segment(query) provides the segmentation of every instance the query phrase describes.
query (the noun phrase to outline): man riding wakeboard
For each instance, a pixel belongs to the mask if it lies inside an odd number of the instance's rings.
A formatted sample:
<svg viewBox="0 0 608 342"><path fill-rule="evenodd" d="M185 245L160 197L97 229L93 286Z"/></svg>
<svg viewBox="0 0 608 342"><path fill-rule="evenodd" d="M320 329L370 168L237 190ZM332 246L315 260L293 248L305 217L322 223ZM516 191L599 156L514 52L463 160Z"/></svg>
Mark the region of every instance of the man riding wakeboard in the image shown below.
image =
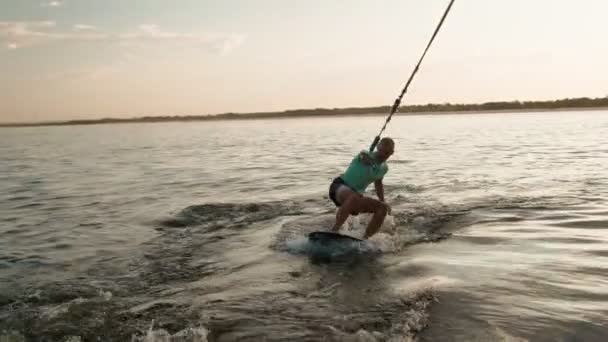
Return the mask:
<svg viewBox="0 0 608 342"><path fill-rule="evenodd" d="M383 178L388 171L387 159L394 153L394 142L391 138L385 137L380 140L375 152L362 151L353 158L345 172L334 179L329 188L329 197L339 209L336 214L336 221L331 231L338 232L350 215L357 215L361 212L374 214L366 229L363 239L367 239L378 232L387 214L390 214L391 209L389 205L385 203L384 196ZM366 189L373 181L378 200L363 195Z"/></svg>

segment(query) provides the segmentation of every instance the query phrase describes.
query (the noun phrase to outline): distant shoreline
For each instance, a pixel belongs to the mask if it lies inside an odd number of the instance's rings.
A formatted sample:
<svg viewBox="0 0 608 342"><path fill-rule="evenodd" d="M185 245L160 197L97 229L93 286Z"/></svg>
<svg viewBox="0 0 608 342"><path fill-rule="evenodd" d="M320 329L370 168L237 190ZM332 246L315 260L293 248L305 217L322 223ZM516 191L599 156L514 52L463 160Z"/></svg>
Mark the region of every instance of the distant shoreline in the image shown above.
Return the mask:
<svg viewBox="0 0 608 342"><path fill-rule="evenodd" d="M216 121L270 119L291 119L296 118L319 117L387 116L390 112L391 106L374 107L340 108L329 109L321 108L312 109L290 110L279 112L229 113L210 115L184 116L151 116L131 118L110 118L83 120L74 120L47 122L15 123L0 123L0 127L26 127L84 125L132 123L182 122L189 121ZM573 111L608 110L608 96L603 98L577 98L552 101L533 101L489 102L481 104L436 104L401 106L394 116L448 115L453 114L486 114L536 112Z"/></svg>

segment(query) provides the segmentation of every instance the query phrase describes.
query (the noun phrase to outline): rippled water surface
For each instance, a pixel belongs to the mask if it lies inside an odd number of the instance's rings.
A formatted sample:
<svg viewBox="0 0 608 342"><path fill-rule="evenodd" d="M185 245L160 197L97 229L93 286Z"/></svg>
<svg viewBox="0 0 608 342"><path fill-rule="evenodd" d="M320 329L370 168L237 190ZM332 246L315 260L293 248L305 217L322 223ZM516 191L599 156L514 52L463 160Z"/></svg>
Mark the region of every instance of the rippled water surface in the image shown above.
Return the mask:
<svg viewBox="0 0 608 342"><path fill-rule="evenodd" d="M383 116L14 128L0 130L0 339L14 341L114 340L119 341L405 341L603 341L608 331L608 111L402 116L393 118L385 133L397 141L385 180L386 196L393 209L381 232L363 245L316 246L305 240L308 232L330 228L335 211L327 197L328 185L358 151L367 147L383 123ZM361 215L345 224L344 234L361 235L369 216Z"/></svg>

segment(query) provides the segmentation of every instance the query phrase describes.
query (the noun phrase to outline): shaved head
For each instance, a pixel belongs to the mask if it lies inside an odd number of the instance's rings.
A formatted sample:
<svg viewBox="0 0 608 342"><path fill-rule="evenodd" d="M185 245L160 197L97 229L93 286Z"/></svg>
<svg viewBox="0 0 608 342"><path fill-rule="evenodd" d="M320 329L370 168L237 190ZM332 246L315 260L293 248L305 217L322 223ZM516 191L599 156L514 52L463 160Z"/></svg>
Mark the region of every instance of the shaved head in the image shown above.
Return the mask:
<svg viewBox="0 0 608 342"><path fill-rule="evenodd" d="M388 159L394 152L394 144L395 146L394 140L388 137L384 137L379 141L378 148L378 155L382 161L384 161Z"/></svg>
<svg viewBox="0 0 608 342"><path fill-rule="evenodd" d="M392 138L388 137L384 137L379 141L379 145L388 144L388 146L394 147L394 140Z"/></svg>

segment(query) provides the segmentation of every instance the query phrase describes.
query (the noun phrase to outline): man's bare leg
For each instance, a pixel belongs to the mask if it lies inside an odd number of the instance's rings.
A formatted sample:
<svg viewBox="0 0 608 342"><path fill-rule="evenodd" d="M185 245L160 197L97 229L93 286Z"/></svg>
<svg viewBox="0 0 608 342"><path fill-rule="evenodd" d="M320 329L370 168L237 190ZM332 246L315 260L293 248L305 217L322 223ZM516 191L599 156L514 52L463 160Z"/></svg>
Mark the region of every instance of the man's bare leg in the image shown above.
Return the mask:
<svg viewBox="0 0 608 342"><path fill-rule="evenodd" d="M339 203L342 203L338 210L336 214L336 220L334 225L331 230L335 232L339 231L342 226L346 221L351 214L358 212L359 202L362 197L358 194L350 190L344 190L339 193L337 197Z"/></svg>
<svg viewBox="0 0 608 342"><path fill-rule="evenodd" d="M367 239L372 236L378 232L388 212L388 208L387 205L377 200L370 198L364 197L360 202L360 207L362 212L373 213L373 217L368 224L366 231L363 238Z"/></svg>

